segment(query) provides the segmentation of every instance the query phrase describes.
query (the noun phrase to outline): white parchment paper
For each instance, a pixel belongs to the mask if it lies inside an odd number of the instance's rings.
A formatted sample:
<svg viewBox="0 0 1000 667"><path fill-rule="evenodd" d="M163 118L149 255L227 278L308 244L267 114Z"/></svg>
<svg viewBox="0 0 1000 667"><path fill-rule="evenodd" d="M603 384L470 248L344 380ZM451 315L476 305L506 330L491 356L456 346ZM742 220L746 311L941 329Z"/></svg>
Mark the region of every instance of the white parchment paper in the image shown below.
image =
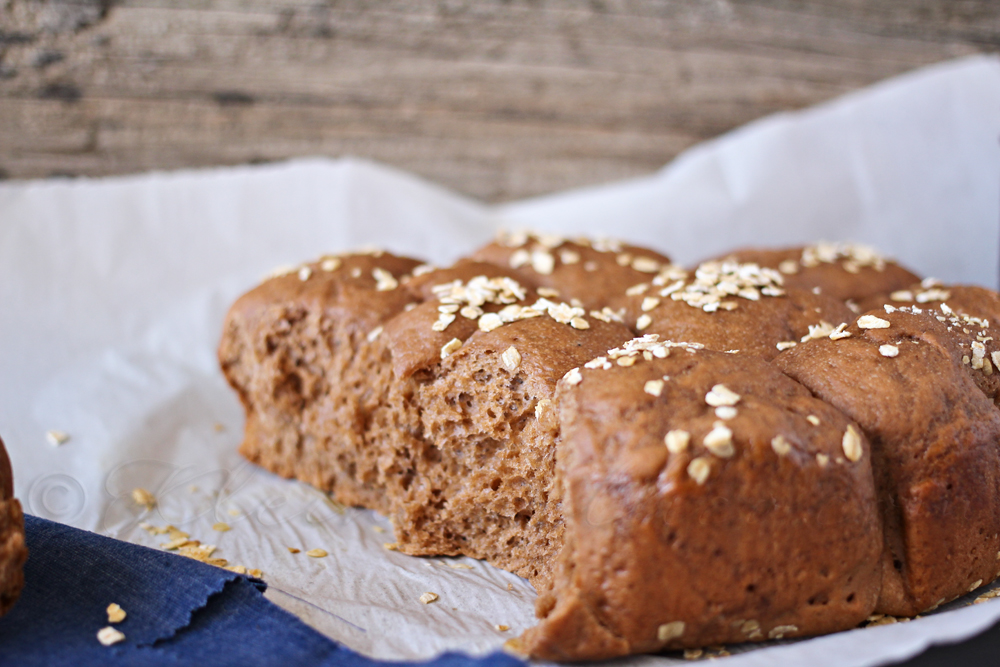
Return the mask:
<svg viewBox="0 0 1000 667"><path fill-rule="evenodd" d="M428 657L447 649L486 653L532 624L534 591L521 579L470 559L416 559L383 549L392 539L388 522L371 512L336 507L309 486L283 480L247 464L236 453L242 430L242 409L217 370L215 350L225 309L272 267L369 244L444 263L488 240L498 225L615 236L657 247L685 263L746 244L793 244L824 238L870 242L925 275L996 287L1000 263L1000 59L981 57L940 64L807 111L768 118L695 148L647 178L489 208L397 171L359 160L302 160L275 165L109 179L0 183L0 429L14 464L16 493L33 514L146 545L165 542L138 528L139 521L174 525L219 548L216 555L265 572L270 598L329 636L367 655L395 659ZM1000 601L941 612L919 620L754 649L725 659L725 665L873 665L913 655L931 643L961 640L1000 619ZM153 512L143 512L129 498L134 487L150 489L159 500ZM71 440L55 448L44 437L52 428L67 432ZM287 549L324 548L330 555L318 560ZM671 657L638 657L625 663L667 664ZM425 606L417 600L427 590L439 594L439 602ZM220 520L232 526L227 533L211 529Z"/></svg>

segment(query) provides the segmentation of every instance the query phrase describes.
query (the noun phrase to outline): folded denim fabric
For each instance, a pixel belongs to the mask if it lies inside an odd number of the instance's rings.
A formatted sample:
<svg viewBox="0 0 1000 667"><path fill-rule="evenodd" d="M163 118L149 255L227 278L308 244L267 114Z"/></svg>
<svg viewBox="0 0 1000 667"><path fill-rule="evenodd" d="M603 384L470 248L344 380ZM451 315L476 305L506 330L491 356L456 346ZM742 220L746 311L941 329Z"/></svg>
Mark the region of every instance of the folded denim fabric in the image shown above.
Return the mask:
<svg viewBox="0 0 1000 667"><path fill-rule="evenodd" d="M500 652L476 659L451 652L426 662L385 662L366 658L328 639L264 598L265 582L173 554L128 543L31 516L25 516L29 557L25 567L25 586L20 599L8 615L0 619L0 664L21 666L70 664L80 667L126 665L218 665L263 666L374 667L382 665L425 665L429 667L516 667L524 663ZM99 643L97 631L109 625L106 608L115 602L128 613L124 621L113 625L125 635L125 639L108 647Z"/></svg>

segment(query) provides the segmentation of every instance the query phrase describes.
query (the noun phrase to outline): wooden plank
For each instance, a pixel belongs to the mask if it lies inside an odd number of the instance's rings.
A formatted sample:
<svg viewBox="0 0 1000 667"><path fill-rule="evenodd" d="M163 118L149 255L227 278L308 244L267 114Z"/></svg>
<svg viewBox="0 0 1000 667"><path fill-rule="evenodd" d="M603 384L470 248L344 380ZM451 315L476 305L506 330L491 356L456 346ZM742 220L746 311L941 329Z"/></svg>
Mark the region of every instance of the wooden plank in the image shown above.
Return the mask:
<svg viewBox="0 0 1000 667"><path fill-rule="evenodd" d="M961 55L1000 51L1000 3L987 1L735 0L704 3L645 0L510 2L437 1L329 2L306 0L199 0L179 6L166 0L63 3L11 0L0 11L0 175L18 178L61 174L97 175L273 160L304 155L355 155L388 162L474 196L499 201L645 173L661 166L688 146L775 111L800 108L917 67Z"/></svg>

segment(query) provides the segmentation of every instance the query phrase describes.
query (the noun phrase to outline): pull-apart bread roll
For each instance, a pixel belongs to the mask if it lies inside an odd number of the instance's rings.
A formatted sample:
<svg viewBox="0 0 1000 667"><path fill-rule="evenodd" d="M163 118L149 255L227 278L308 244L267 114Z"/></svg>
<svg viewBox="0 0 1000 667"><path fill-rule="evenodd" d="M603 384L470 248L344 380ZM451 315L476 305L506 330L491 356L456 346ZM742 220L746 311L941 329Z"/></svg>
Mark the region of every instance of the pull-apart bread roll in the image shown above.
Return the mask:
<svg viewBox="0 0 1000 667"><path fill-rule="evenodd" d="M674 267L669 267L647 281L631 286L627 291L625 322L641 334L657 334L661 340L681 340L696 341L710 349L721 351L736 351L771 359L782 350L819 335L827 335L839 325L853 319L854 313L841 301L822 293L785 286L783 276L778 270L728 260L706 262L690 272Z"/></svg>
<svg viewBox="0 0 1000 667"><path fill-rule="evenodd" d="M391 382L391 368L372 344L375 334L387 321L417 299L400 282L421 265L420 261L379 252L323 258L271 278L243 296L232 306L225 321L219 351L220 366L232 387L237 391L246 412L245 437L240 450L244 457L279 475L296 478L333 493L342 503L389 510L364 441L365 426L382 396L380 388Z"/></svg>
<svg viewBox="0 0 1000 667"><path fill-rule="evenodd" d="M558 379L568 370L631 338L631 332L619 323L589 316L582 308L541 296L544 290L514 280L511 268L466 259L444 270L420 265L417 261L382 253L330 257L270 280L241 298L229 312L219 353L224 373L239 393L248 414L242 453L249 459L278 474L296 477L327 491L343 503L377 509L393 518L400 551L413 554L463 554L483 558L542 584L561 542L561 518L556 497L550 500L557 426L548 409Z"/></svg>
<svg viewBox="0 0 1000 667"><path fill-rule="evenodd" d="M23 567L28 555L25 540L23 513L19 502L14 496L12 469L2 440L0 440L0 616L6 613L17 600L24 585Z"/></svg>
<svg viewBox="0 0 1000 667"><path fill-rule="evenodd" d="M781 249L760 249L750 248L728 253L725 257L741 263L755 263L763 267L775 269L783 274L786 287L819 291L838 300L856 303L874 294L893 291L919 281L919 277L892 260L881 256L874 249L860 244L821 242L814 245Z"/></svg>
<svg viewBox="0 0 1000 667"><path fill-rule="evenodd" d="M473 253L471 258L514 269L523 280L557 292L559 298L590 310L617 313L623 307L626 288L644 281L672 266L668 257L649 249L608 239L591 239L580 237L569 239L554 235L517 232L509 233L500 232L496 240Z"/></svg>
<svg viewBox="0 0 1000 667"><path fill-rule="evenodd" d="M988 379L993 372L984 363L998 351L988 322L968 316L926 309L886 307L861 315L837 340L819 339L781 354L775 362L789 375L806 386L818 398L840 409L858 424L872 446L872 460L884 530L881 592L876 612L910 616L936 607L997 578L1000 550L1000 413L976 380Z"/></svg>
<svg viewBox="0 0 1000 667"><path fill-rule="evenodd" d="M545 298L507 277L452 280L445 269L435 288L436 297L392 319L376 341L395 370L389 394L373 415L369 431L369 447L379 454L379 471L393 504L390 512L401 552L418 555L467 555L484 559L530 579L537 586L541 586L561 545L562 519L553 489L557 424L550 407L557 381L568 371L632 337L623 325L588 316L583 309Z"/></svg>
<svg viewBox="0 0 1000 667"><path fill-rule="evenodd" d="M815 634L852 627L869 616L878 598L881 539L867 440L846 416L760 358L704 350L697 345L659 342L647 335L569 373L560 383L555 402L562 428L556 475L562 487L567 540L555 570L552 592L538 599L539 624L522 637L523 650L537 658L561 661L606 658L634 653Z"/></svg>

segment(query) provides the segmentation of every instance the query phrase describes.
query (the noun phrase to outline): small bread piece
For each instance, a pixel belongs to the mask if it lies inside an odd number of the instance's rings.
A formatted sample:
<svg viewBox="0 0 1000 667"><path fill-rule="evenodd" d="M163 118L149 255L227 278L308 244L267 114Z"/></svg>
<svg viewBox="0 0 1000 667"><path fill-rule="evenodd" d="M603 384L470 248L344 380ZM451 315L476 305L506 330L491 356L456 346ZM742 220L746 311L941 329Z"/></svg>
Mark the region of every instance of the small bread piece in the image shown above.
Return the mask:
<svg viewBox="0 0 1000 667"><path fill-rule="evenodd" d="M13 476L9 459L2 440L0 440L0 616L5 615L17 600L24 585L23 566L27 558L28 552L26 546L22 508L18 500L14 498Z"/></svg>
<svg viewBox="0 0 1000 667"><path fill-rule="evenodd" d="M524 282L555 290L559 294L550 296L566 302L578 301L587 311L609 308L612 313L620 310L626 290L673 265L667 256L646 248L624 244L615 240L578 238L568 239L554 235L517 232L513 233L500 232L496 241L481 248L470 256L474 259L512 268L522 277Z"/></svg>
<svg viewBox="0 0 1000 667"><path fill-rule="evenodd" d="M853 627L871 613L878 594L881 539L867 444L863 437L850 440L850 460L844 449L845 434L856 427L839 411L816 399L772 365L752 356L723 354L683 344L662 344L647 336L586 365L579 383L560 382L556 400L563 433L558 455L557 480L562 486L567 543L558 561L552 593L539 598L537 610L542 622L523 636L523 646L533 658L562 661L609 658L634 653L815 634ZM716 413L716 402L735 408L736 415L723 420Z"/></svg>
<svg viewBox="0 0 1000 667"><path fill-rule="evenodd" d="M813 340L781 354L775 363L823 400L843 411L861 427L870 442L884 528L882 591L876 612L912 616L960 596L997 576L1000 530L1000 412L975 381L971 362L961 340L969 347L986 327L965 330L931 310L905 308L872 310L847 327L845 338Z"/></svg>
<svg viewBox="0 0 1000 667"><path fill-rule="evenodd" d="M557 381L571 369L632 337L624 325L586 317L581 309L545 300L517 283L480 276L436 292L442 297L394 317L378 341L395 372L390 393L373 415L366 435L370 451L379 452L379 475L393 506L390 511L400 551L413 555L466 555L483 559L529 579L544 590L552 562L562 546L562 521L558 498L552 490L558 425L550 405ZM475 319L461 315L468 297L488 292L492 284L496 294L470 313ZM449 305L461 305L454 320L440 318ZM500 324L495 320L520 309L524 317ZM449 323L435 332L432 327L442 320Z"/></svg>
<svg viewBox="0 0 1000 667"><path fill-rule="evenodd" d="M781 249L766 249L748 248L725 254L725 258L744 263L755 263L761 266L779 270L785 277L786 287L812 290L818 287L822 293L842 301L858 302L877 293L890 292L920 281L920 277L901 266L893 260L880 256L874 249L860 244L821 242L814 245Z"/></svg>
<svg viewBox="0 0 1000 667"><path fill-rule="evenodd" d="M778 271L749 264L725 261L704 263L691 273L678 273L673 269L631 289L626 302L626 323L640 334L657 334L661 340L678 340L695 341L710 349L721 351L737 351L771 360L782 350L815 336L829 335L839 323L851 321L855 315L843 302L824 294L783 286L783 277Z"/></svg>
<svg viewBox="0 0 1000 667"><path fill-rule="evenodd" d="M238 393L246 412L245 437L240 451L247 459L285 477L294 477L334 494L340 502L388 511L388 505L374 468L360 468L365 446L363 433L370 414L383 398L383 389L391 380L391 368L373 345L384 323L418 298L401 284L420 261L378 252L328 257L269 280L242 296L228 312L218 353L220 364L228 381Z"/></svg>

